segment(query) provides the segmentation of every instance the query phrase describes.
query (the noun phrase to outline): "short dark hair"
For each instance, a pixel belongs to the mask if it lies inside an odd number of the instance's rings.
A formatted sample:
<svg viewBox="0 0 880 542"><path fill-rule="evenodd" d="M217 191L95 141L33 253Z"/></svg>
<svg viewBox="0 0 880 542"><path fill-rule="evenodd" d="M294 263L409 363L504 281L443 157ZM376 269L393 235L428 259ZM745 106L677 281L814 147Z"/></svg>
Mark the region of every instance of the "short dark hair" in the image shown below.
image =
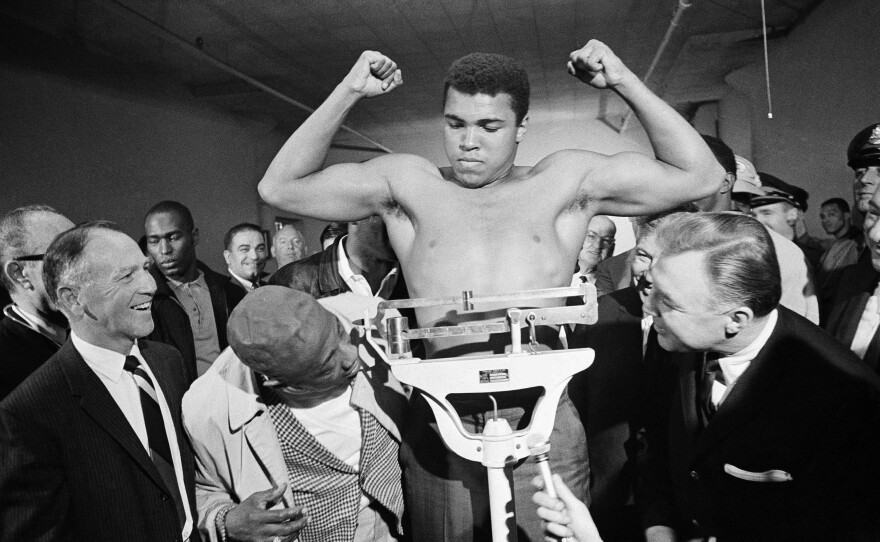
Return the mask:
<svg viewBox="0 0 880 542"><path fill-rule="evenodd" d="M107 221L91 221L79 224L56 237L47 250L43 262L43 281L48 296L54 303L58 303L57 292L59 285L72 283L79 284L85 281L82 257L93 232L99 229L121 231L115 223Z"/></svg>
<svg viewBox="0 0 880 542"><path fill-rule="evenodd" d="M163 213L175 214L181 217L187 230L191 231L195 229L193 217L189 209L181 203L169 200L164 200L152 206L145 215L144 220L145 223L152 215Z"/></svg>
<svg viewBox="0 0 880 542"><path fill-rule="evenodd" d="M842 213L850 213L850 207L847 201L842 198L836 197L835 198L831 198L823 202L820 207L824 207L826 205L836 205L841 212Z"/></svg>
<svg viewBox="0 0 880 542"><path fill-rule="evenodd" d="M348 228L348 222L331 222L323 229L320 235L320 242L323 246L325 240L339 237L339 236L347 234Z"/></svg>
<svg viewBox="0 0 880 542"><path fill-rule="evenodd" d="M735 176L737 171L735 155L731 148L720 139L709 135L700 134L703 139L714 155L716 159L722 166L726 173L731 173Z"/></svg>
<svg viewBox="0 0 880 542"><path fill-rule="evenodd" d="M471 53L453 62L448 71L444 85L444 103L450 88L469 95L484 94L495 96L502 92L511 96L511 106L515 114L517 125L521 124L529 110L530 86L527 73L520 63L513 58L498 54L486 53Z"/></svg>
<svg viewBox="0 0 880 542"><path fill-rule="evenodd" d="M251 223L241 223L232 227L224 236L224 248L231 251L231 245L233 237L238 233L245 231L254 231L262 235L262 229L258 225Z"/></svg>
<svg viewBox="0 0 880 542"><path fill-rule="evenodd" d="M694 202L689 202L666 211L636 217L633 222L635 236L637 241L642 239L649 234L655 231L665 217L678 213L695 213L700 211L699 207Z"/></svg>
<svg viewBox="0 0 880 542"><path fill-rule="evenodd" d="M662 256L678 255L689 252L703 253L704 268L711 281L717 301L733 303L749 307L757 317L765 316L778 306L781 295L781 281L779 267L773 242L765 227L753 218L734 212L715 213L680 213L665 218L657 229L657 245Z"/></svg>

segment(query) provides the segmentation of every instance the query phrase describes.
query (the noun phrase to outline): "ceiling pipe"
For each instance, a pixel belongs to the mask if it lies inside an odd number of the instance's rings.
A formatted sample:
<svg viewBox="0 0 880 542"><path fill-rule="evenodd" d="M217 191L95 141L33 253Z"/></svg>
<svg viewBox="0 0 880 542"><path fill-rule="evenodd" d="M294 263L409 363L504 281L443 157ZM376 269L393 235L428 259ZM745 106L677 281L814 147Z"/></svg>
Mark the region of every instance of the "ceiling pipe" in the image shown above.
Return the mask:
<svg viewBox="0 0 880 542"><path fill-rule="evenodd" d="M201 48L116 0L105 0L100 3L113 9L127 20L156 36L172 44L222 70L285 102L311 114L316 110L296 100L223 62L204 51ZM368 136L348 126L343 124L341 129L368 142L378 150L387 153L392 153L391 150Z"/></svg>
<svg viewBox="0 0 880 542"><path fill-rule="evenodd" d="M641 81L647 85L648 81L652 75L667 47L675 30L678 25L685 10L693 5L693 1L683 0L678 0L676 10L670 23L667 29L663 39L657 50L647 71ZM630 108L625 115L619 128L617 133L622 133L626 130L634 112Z"/></svg>

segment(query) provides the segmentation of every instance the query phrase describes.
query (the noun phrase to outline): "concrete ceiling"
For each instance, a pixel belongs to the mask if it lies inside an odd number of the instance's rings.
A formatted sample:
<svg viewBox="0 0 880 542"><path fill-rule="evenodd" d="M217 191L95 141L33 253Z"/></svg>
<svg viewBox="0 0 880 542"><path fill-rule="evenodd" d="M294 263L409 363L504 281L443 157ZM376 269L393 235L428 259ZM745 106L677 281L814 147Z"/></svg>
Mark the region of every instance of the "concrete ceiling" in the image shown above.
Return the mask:
<svg viewBox="0 0 880 542"><path fill-rule="evenodd" d="M533 91L532 110L581 111L588 107L612 124L618 124L625 108L621 103L597 98L597 93L565 74L566 55L593 37L605 41L640 77L646 73L668 29L680 0L89 0L4 0L0 13L8 55L32 56L35 46L48 55L87 56L93 69L104 61L146 77L159 76L179 81L198 99L235 114L274 122L284 130L293 130L307 113L242 79L251 78L306 106L316 107L345 74L363 49L379 50L399 62L406 84L393 95L361 104L351 115L347 124L381 142L381 126L437 115L444 72L452 60L472 51L500 52L519 58L530 72ZM763 59L761 0L690 0L648 84L684 113L699 104L718 100L725 90L723 77L737 68ZM808 16L822 0L765 0L770 46ZM338 141L355 145L370 145L355 136L343 134ZM9 47L13 38L29 44Z"/></svg>

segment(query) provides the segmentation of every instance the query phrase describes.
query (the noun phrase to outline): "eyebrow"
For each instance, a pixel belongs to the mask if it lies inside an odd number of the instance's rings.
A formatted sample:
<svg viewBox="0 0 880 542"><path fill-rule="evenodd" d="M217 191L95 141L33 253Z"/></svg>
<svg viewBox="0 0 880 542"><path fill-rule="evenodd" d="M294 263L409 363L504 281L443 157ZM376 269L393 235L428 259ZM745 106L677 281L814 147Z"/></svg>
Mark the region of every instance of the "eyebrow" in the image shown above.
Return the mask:
<svg viewBox="0 0 880 542"><path fill-rule="evenodd" d="M488 124L495 123L505 123L505 120L500 118L488 118L486 119L481 119L477 120L476 124L480 126L484 126ZM452 114L445 114L444 116L447 120L451 120L463 123L467 123L465 120Z"/></svg>

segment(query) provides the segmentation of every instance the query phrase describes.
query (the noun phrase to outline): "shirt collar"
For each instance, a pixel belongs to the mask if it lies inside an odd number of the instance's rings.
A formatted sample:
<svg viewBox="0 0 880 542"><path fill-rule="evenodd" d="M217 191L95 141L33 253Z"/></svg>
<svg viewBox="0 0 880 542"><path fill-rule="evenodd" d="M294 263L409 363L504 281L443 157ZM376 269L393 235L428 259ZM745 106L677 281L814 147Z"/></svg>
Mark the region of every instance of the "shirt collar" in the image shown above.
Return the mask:
<svg viewBox="0 0 880 542"><path fill-rule="evenodd" d="M178 281L167 276L166 278L169 284L175 289L185 285L197 284L201 286L206 286L204 274L201 270L197 270L197 277L192 281L188 282Z"/></svg>
<svg viewBox="0 0 880 542"><path fill-rule="evenodd" d="M241 277L232 271L231 268L228 268L228 271L232 277L242 284L246 289L250 290L254 289L254 282L250 280Z"/></svg>
<svg viewBox="0 0 880 542"><path fill-rule="evenodd" d="M353 290L355 289L352 284L355 278L363 276L355 274L350 265L350 263L344 248L347 236L346 234L338 244L337 267L339 273L345 283ZM389 297L396 283L396 278L399 272L399 265L395 265L383 279L379 286L378 292L370 292L374 295L385 298Z"/></svg>
<svg viewBox="0 0 880 542"><path fill-rule="evenodd" d="M100 373L112 381L117 382L121 376L124 369L125 355L89 343L78 337L75 332L71 332L71 339L76 349L91 368ZM139 350L136 341L129 354L135 356L143 363L143 358Z"/></svg>
<svg viewBox="0 0 880 542"><path fill-rule="evenodd" d="M775 328L778 317L778 311L774 309L768 316L763 328L757 337L747 346L741 350L729 356L722 357L718 359L720 365L725 378L729 386L733 384L749 366L751 362L765 346Z"/></svg>
<svg viewBox="0 0 880 542"><path fill-rule="evenodd" d="M67 332L67 328L63 328L44 319L38 315L28 312L16 304L7 305L5 312L11 312L21 320L23 324L58 344L63 344Z"/></svg>

